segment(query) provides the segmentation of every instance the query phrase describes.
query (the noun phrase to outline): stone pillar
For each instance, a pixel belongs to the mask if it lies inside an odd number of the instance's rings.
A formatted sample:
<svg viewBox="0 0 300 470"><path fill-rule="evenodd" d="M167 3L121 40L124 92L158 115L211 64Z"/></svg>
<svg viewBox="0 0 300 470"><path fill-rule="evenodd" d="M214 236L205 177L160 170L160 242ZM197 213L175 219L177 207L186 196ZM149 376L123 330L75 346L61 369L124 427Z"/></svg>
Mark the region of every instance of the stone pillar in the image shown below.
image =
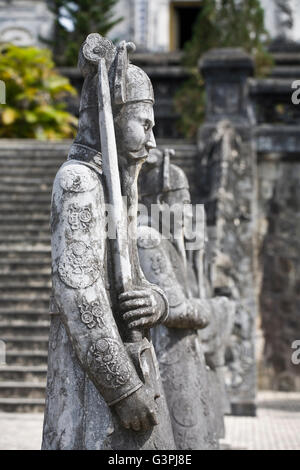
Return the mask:
<svg viewBox="0 0 300 470"><path fill-rule="evenodd" d="M257 307L254 279L255 263L254 246L256 211L256 156L254 151L252 133L254 121L248 100L248 77L253 74L253 60L241 49L215 49L204 55L199 65L205 80L206 92L206 116L204 125L199 129L198 139L199 153L197 180L198 203L205 203L207 213L210 260L210 278L213 295L224 295L235 299L237 307L235 322L231 344L228 350L229 379L232 413L242 415L255 415L256 368L255 363L255 328Z"/></svg>

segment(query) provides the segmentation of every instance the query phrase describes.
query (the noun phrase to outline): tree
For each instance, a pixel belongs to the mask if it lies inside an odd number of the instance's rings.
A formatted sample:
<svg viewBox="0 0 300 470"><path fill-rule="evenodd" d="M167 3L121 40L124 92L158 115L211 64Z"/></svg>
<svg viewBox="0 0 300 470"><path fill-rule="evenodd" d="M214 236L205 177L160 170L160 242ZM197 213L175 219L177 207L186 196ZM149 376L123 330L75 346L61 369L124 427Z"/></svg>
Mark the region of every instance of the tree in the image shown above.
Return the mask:
<svg viewBox="0 0 300 470"><path fill-rule="evenodd" d="M197 61L208 49L226 47L242 47L255 58L256 75L264 75L272 64L272 58L267 52L268 36L264 24L264 13L259 0L203 0L201 10L195 23L192 39L185 46L183 58L183 64L190 69L191 76L178 92L175 98L175 106L181 117L179 125L180 130L188 137L194 136L204 116L204 82L197 69Z"/></svg>
<svg viewBox="0 0 300 470"><path fill-rule="evenodd" d="M0 76L6 86L6 99L7 105L0 105L0 138L33 138L41 140L53 140L74 137L76 131L77 119L66 111L65 97L71 94L76 94L75 90L70 84L68 79L58 74L55 70L50 51L31 47L19 47L12 45L1 45L0 50Z"/></svg>
<svg viewBox="0 0 300 470"><path fill-rule="evenodd" d="M122 18L114 18L113 8L119 0L49 0L49 9L55 14L54 35L55 40L45 42L52 46L54 55L54 59L57 65L77 66L78 52L81 45L89 33L96 32L105 36L111 28L120 22Z"/></svg>

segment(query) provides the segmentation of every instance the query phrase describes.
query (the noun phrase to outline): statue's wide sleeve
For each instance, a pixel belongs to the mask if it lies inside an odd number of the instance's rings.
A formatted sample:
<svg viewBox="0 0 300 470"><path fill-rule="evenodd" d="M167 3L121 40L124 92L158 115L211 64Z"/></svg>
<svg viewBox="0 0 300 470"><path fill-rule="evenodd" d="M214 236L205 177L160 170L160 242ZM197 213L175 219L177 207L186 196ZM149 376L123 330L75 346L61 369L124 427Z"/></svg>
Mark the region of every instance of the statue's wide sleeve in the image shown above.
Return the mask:
<svg viewBox="0 0 300 470"><path fill-rule="evenodd" d="M120 336L110 303L109 288L110 279L106 267L105 205L101 177L94 170L79 162L70 161L63 165L56 176L53 189L51 215L52 247L52 273L53 295L79 362L108 404L112 405L129 395L142 386L141 382L133 365Z"/></svg>
<svg viewBox="0 0 300 470"><path fill-rule="evenodd" d="M150 283L155 284L163 290L168 301L169 307L169 315L164 321L165 325L172 328L187 328L196 329L206 327L209 315L208 306L206 302L199 299L188 298L182 285L179 281L177 277L168 252L165 248L164 243L159 232L152 228L147 226L140 226L138 229L138 249L140 264L146 278Z"/></svg>

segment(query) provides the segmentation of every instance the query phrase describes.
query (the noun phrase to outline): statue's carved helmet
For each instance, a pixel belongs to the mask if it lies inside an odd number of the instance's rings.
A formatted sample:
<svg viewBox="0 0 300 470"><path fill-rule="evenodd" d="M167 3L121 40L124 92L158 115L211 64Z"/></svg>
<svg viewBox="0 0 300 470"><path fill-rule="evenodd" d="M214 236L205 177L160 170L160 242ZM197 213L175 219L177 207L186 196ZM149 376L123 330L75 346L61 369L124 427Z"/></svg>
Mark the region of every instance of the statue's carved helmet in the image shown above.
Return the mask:
<svg viewBox="0 0 300 470"><path fill-rule="evenodd" d="M108 39L103 37L97 33L91 33L87 38L81 47L79 54L79 59L78 64L84 76L90 78L94 85L90 82L89 86L94 92L87 93L89 103L84 103L87 105L95 105L95 94L97 67L100 58L104 58L106 65L109 79L112 105L113 107L133 102L146 101L154 103L154 95L152 85L150 79L143 70L129 62L129 53L135 51L135 45L131 42L121 41L117 47Z"/></svg>
<svg viewBox="0 0 300 470"><path fill-rule="evenodd" d="M173 149L167 149L163 150L159 149L152 149L150 152L143 169L142 169L139 180L139 191L142 200L150 196L163 195L172 192L184 189L190 190L188 180L183 170L170 162L170 157L174 155L175 153Z"/></svg>

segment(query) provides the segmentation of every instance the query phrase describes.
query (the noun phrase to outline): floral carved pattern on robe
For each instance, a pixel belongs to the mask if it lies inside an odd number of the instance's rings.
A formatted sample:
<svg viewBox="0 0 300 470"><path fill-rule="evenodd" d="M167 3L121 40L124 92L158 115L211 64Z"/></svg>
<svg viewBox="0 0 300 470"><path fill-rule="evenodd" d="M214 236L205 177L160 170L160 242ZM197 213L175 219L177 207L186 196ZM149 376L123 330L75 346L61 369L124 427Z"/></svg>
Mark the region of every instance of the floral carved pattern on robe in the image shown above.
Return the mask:
<svg viewBox="0 0 300 470"><path fill-rule="evenodd" d="M89 328L93 328L97 325L102 328L107 328L103 317L104 313L99 301L95 300L89 303L83 295L78 301L78 307L81 315L81 319L84 324Z"/></svg>
<svg viewBox="0 0 300 470"><path fill-rule="evenodd" d="M92 218L91 207L89 206L80 207L77 203L74 203L69 205L68 210L68 221L72 230L76 230L81 229L84 231L88 231Z"/></svg>
<svg viewBox="0 0 300 470"><path fill-rule="evenodd" d="M81 241L72 241L63 253L59 261L58 270L59 275L62 281L69 286L75 288L84 288L93 284L98 278L100 274L100 267L95 254L92 248Z"/></svg>
<svg viewBox="0 0 300 470"><path fill-rule="evenodd" d="M93 362L95 367L99 369L99 372L104 374L105 387L114 388L122 386L126 384L130 378L130 365L126 357L125 352L121 348L117 340L110 338L102 338L93 344L88 353L87 359L90 366Z"/></svg>

